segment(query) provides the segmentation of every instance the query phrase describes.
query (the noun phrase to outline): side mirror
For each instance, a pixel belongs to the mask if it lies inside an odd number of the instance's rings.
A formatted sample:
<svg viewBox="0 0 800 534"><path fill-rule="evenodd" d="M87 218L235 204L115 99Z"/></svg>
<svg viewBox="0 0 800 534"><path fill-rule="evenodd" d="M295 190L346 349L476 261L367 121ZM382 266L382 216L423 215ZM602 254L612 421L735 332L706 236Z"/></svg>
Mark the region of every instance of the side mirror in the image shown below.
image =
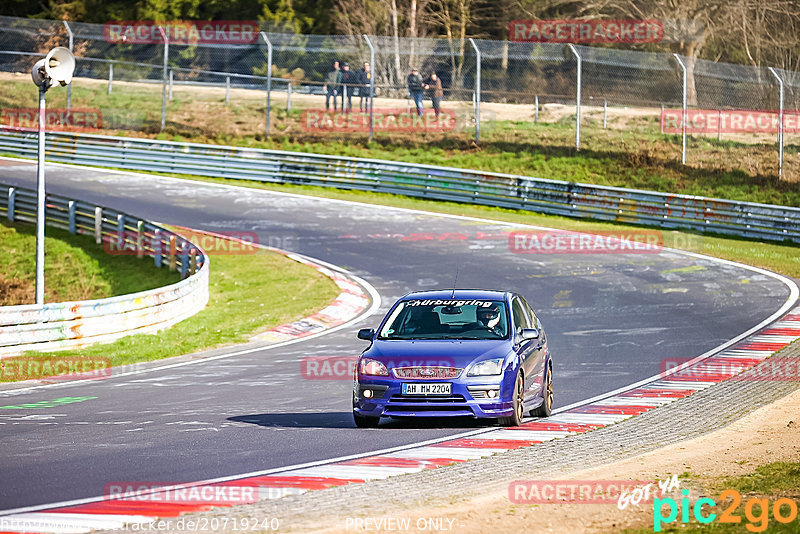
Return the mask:
<svg viewBox="0 0 800 534"><path fill-rule="evenodd" d="M374 337L375 333L374 329L368 329L363 329L359 330L357 336L359 339L371 341Z"/></svg>
<svg viewBox="0 0 800 534"><path fill-rule="evenodd" d="M534 328L528 328L522 329L521 336L522 340L527 340L538 339L540 335L539 330Z"/></svg>

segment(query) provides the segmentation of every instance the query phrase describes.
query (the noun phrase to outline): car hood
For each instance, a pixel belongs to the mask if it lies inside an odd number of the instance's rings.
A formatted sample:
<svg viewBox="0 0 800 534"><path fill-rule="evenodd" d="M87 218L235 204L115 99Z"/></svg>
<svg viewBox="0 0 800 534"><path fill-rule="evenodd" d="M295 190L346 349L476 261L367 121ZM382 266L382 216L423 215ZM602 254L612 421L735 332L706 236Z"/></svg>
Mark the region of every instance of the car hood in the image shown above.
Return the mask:
<svg viewBox="0 0 800 534"><path fill-rule="evenodd" d="M376 340L370 348L364 352L362 356L381 361L389 368L415 366L443 366L464 368L475 362L496 358L505 358L512 350L511 342L506 340Z"/></svg>

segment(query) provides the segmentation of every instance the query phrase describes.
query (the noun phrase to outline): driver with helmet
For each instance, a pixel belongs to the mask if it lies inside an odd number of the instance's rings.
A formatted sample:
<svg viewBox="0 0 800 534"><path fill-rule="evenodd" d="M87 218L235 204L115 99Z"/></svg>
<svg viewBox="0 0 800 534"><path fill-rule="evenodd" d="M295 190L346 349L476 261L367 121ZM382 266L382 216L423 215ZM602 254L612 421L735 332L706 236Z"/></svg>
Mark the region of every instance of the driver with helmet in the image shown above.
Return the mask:
<svg viewBox="0 0 800 534"><path fill-rule="evenodd" d="M502 335L502 333L497 327L500 321L500 311L496 303L491 303L491 306L481 307L477 308L476 312L478 323L492 332L498 335Z"/></svg>

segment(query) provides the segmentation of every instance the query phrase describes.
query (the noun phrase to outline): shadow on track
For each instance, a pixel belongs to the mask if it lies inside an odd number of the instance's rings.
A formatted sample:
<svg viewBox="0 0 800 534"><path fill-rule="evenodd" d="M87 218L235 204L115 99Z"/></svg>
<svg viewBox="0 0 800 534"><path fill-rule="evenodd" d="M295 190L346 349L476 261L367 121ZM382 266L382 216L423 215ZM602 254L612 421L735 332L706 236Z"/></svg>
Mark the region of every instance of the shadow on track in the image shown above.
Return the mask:
<svg viewBox="0 0 800 534"><path fill-rule="evenodd" d="M252 424L267 427L294 428L355 428L351 412L335 412L309 413L289 412L287 413L272 413L241 415L228 418L229 421ZM487 427L495 424L490 420L480 420L468 417L458 417L456 418L412 418L392 419L384 418L379 428L388 430L393 429L448 429L455 428L474 429Z"/></svg>

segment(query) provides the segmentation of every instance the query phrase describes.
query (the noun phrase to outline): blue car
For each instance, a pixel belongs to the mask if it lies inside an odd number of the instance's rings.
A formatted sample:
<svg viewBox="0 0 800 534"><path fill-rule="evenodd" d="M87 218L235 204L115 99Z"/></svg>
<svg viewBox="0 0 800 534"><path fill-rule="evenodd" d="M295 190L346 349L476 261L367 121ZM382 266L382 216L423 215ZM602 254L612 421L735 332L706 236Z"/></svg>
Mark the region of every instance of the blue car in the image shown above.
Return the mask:
<svg viewBox="0 0 800 534"><path fill-rule="evenodd" d="M447 290L410 293L399 299L391 308L377 330L363 329L358 332L358 338L372 342L358 360L355 371L353 394L353 416L357 427L376 427L381 417L440 417L467 416L496 419L505 426L518 426L527 410L535 417L549 417L553 406L552 360L541 323L523 297L512 292L481 290Z"/></svg>

